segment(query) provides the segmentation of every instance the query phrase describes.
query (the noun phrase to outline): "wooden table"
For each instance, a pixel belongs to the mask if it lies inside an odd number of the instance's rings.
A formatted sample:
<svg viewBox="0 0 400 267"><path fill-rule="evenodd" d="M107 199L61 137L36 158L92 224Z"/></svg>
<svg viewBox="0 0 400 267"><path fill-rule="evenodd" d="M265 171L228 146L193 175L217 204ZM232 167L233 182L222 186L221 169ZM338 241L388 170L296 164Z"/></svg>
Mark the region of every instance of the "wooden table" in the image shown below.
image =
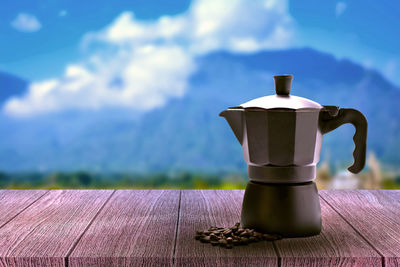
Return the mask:
<svg viewBox="0 0 400 267"><path fill-rule="evenodd" d="M400 191L320 191L320 196L323 220L323 232L318 236L306 238L286 239L274 242L262 242L234 248L230 250L201 243L193 239L195 230L207 228L212 225L230 226L239 221L241 203L243 195L243 190L62 190L0 190L0 266L136 266L140 265L211 266L223 265L252 266L400 266Z"/></svg>

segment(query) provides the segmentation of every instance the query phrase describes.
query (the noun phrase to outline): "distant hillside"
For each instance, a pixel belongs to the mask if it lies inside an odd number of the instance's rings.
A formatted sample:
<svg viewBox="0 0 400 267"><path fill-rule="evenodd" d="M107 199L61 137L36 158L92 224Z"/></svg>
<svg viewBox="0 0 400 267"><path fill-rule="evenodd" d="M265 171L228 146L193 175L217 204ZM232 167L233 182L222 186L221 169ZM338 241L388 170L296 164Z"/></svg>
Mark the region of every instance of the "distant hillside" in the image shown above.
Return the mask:
<svg viewBox="0 0 400 267"><path fill-rule="evenodd" d="M12 96L15 96L20 95L26 91L28 83L25 80L10 74L5 73L0 71L0 104L3 104L6 99Z"/></svg>
<svg viewBox="0 0 400 267"><path fill-rule="evenodd" d="M289 73L294 75L292 94L306 97L325 105L334 105L359 109L365 114L369 122L368 149L375 152L386 165L396 166L400 165L400 106L397 104L400 98L400 90L383 78L381 74L346 60L336 60L333 56L310 49L292 49L294 50L261 52L249 55L237 55L226 53L216 53L198 59L198 70L190 79L188 91L183 98L171 100L166 106L141 115L128 110L112 110L97 112L78 112L36 117L28 120L15 120L4 116L0 118L0 127L7 130L0 132L0 170L51 170L60 169L67 170L82 169L98 171L143 171L176 170L180 169L213 171L222 170L245 170L246 166L243 160L241 149L225 120L218 116L219 112L230 106L238 105L253 98L274 93L274 88L272 75ZM334 165L351 164L353 147L352 138L354 130L352 126L346 125L324 137L322 156Z"/></svg>

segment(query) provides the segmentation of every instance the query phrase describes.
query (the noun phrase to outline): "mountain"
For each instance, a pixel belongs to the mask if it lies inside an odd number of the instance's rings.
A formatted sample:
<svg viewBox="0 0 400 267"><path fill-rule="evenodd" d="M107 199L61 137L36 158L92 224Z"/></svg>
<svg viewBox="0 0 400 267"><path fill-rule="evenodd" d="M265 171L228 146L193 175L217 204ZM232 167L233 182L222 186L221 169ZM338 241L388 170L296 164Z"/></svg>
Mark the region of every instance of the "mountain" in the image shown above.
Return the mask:
<svg viewBox="0 0 400 267"><path fill-rule="evenodd" d="M322 104L359 109L367 118L369 123L368 142L368 150L376 153L379 159L389 166L398 166L400 162L400 116L400 107L397 103L400 98L400 89L389 82L377 71L368 69L347 60L338 60L330 55L310 49L294 49L281 51L266 51L247 55L241 55L219 52L197 59L198 71L190 78L188 91L182 98L172 99L165 106L143 114L135 114L130 110L105 110L97 112L72 112L42 116L29 119L14 119L0 115L0 169L9 171L32 170L70 170L83 169L95 171L136 171L141 172L171 170L234 171L246 169L240 146L225 120L217 115L220 111L260 96L274 94L273 75L289 73L294 75L292 94L309 98ZM350 125L344 125L338 129L324 136L322 158L329 160L333 165L345 167L351 164L353 147L352 138L355 129Z"/></svg>
<svg viewBox="0 0 400 267"><path fill-rule="evenodd" d="M2 72L0 72L0 104L4 104L4 101L10 97L14 96L18 96L22 94L27 90L28 82L25 80L13 75Z"/></svg>

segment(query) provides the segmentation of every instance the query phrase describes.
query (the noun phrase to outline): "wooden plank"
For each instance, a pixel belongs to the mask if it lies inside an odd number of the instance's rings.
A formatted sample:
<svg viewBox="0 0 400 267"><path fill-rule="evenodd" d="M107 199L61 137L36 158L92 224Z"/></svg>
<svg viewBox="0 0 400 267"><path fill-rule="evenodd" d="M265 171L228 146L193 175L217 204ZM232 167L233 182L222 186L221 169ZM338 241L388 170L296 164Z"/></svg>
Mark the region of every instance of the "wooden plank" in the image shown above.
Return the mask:
<svg viewBox="0 0 400 267"><path fill-rule="evenodd" d="M135 266L146 265L146 266L157 265L168 266L172 265L172 259L175 241L177 223L179 208L179 202L180 190L118 190L99 214L89 228L85 233L68 259L70 266Z"/></svg>
<svg viewBox="0 0 400 267"><path fill-rule="evenodd" d="M108 190L55 190L49 192L16 217L10 222L0 229L0 266L64 266L66 257L86 228L113 192Z"/></svg>
<svg viewBox="0 0 400 267"><path fill-rule="evenodd" d="M385 266L400 266L400 191L382 190L375 190L371 191L361 190L333 190L331 191L323 191L319 194L352 225L379 253L385 257Z"/></svg>
<svg viewBox="0 0 400 267"><path fill-rule="evenodd" d="M211 226L219 226L223 227L232 226L240 220L240 216L243 194L243 190L182 190L180 214L178 228L175 261L175 266L220 266L224 265L235 266L277 266L278 259L273 247L273 243L265 242L254 243L247 246L238 246L231 249L227 249L219 247L214 247L209 244L201 243L193 238L196 230L204 230Z"/></svg>
<svg viewBox="0 0 400 267"><path fill-rule="evenodd" d="M9 221L16 216L30 205L39 198L45 194L48 190L0 190L0 228L6 224Z"/></svg>
<svg viewBox="0 0 400 267"><path fill-rule="evenodd" d="M381 266L382 260L381 256L347 223L341 218L339 214L332 209L326 202L321 199L322 227L322 231L320 235L306 238L298 238L284 239L276 242L276 247L281 258L281 266L373 266Z"/></svg>

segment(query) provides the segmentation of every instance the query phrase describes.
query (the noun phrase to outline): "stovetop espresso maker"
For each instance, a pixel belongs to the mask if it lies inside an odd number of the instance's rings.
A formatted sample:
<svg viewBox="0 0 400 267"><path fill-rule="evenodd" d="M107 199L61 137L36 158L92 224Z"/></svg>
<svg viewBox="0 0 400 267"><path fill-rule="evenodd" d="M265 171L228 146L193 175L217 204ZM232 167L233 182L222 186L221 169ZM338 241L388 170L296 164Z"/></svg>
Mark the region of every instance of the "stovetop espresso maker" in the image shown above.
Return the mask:
<svg viewBox="0 0 400 267"><path fill-rule="evenodd" d="M353 155L355 163L347 169L353 173L359 173L363 168L365 163L367 128L367 122L363 114L354 109L340 108L333 106L324 106L305 98L290 95L292 75L274 76L276 95L265 96L250 101L236 107L232 107L220 113L228 122L238 140L242 146L244 159L248 165L248 173L249 181L246 188L242 205L241 222L243 227L252 228L265 233L276 233L286 237L299 237L319 234L321 230L321 212L317 188L314 180L316 176L316 165L319 160L323 133L327 133L346 123L352 123L355 128L355 134L353 138L355 145Z"/></svg>

